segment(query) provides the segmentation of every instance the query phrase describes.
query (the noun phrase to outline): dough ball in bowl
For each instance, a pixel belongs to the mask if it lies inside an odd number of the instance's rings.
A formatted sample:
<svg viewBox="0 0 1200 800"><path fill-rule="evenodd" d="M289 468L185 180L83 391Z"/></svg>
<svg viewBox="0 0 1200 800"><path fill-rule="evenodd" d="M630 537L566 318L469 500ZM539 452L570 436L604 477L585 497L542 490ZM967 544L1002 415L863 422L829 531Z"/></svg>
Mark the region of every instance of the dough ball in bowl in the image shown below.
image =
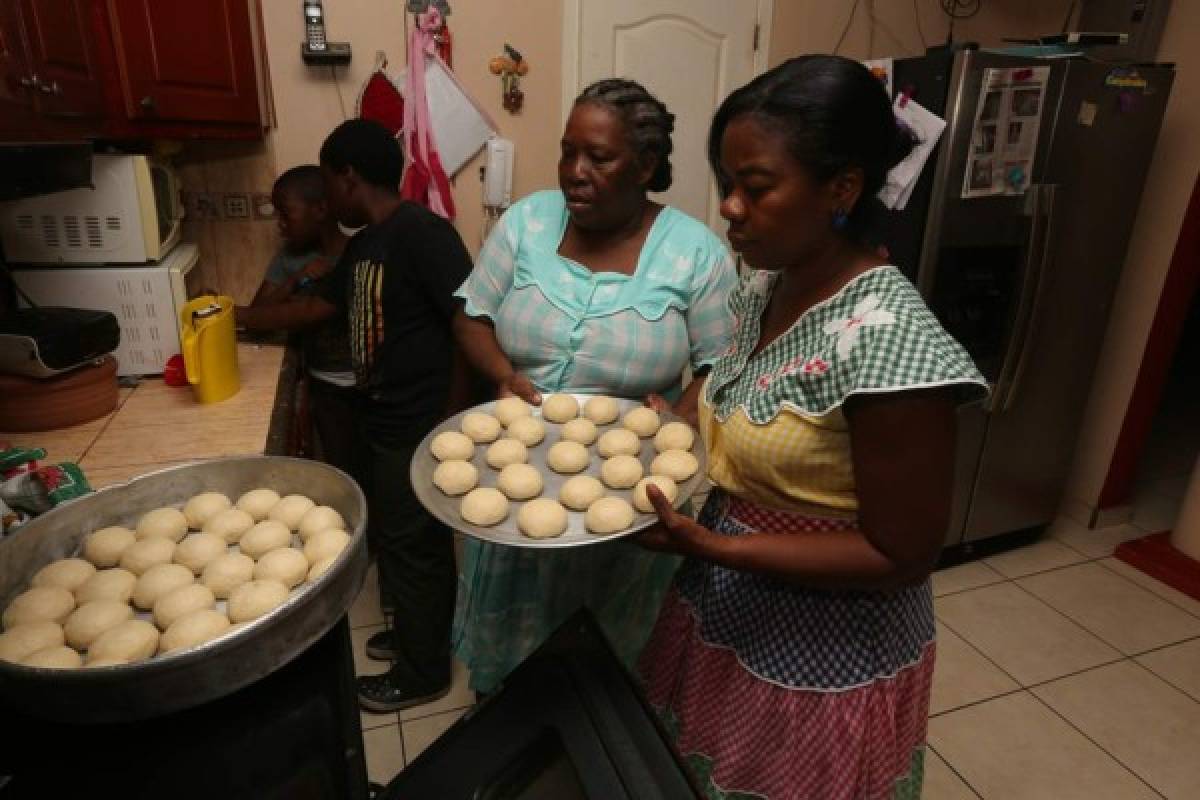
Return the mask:
<svg viewBox="0 0 1200 800"><path fill-rule="evenodd" d="M290 546L292 539L291 531L283 522L268 519L258 523L249 531L243 535L238 545L241 552L250 557L256 559L277 548Z"/></svg>
<svg viewBox="0 0 1200 800"><path fill-rule="evenodd" d="M232 507L232 503L226 495L218 492L205 492L190 498L184 506L183 513L188 522L190 529L201 530L208 519L219 513Z"/></svg>
<svg viewBox="0 0 1200 800"><path fill-rule="evenodd" d="M580 417L569 421L563 425L560 436L562 441L573 441L586 446L590 446L595 442L598 435L597 427L591 420Z"/></svg>
<svg viewBox="0 0 1200 800"><path fill-rule="evenodd" d="M209 563L205 568L201 577L201 582L211 590L217 599L226 599L234 588L251 579L255 565L254 559L241 553L226 553Z"/></svg>
<svg viewBox="0 0 1200 800"><path fill-rule="evenodd" d="M135 531L136 538L140 539L153 538L166 538L178 543L188 531L188 522L182 511L169 507L164 507L147 512L138 521Z"/></svg>
<svg viewBox="0 0 1200 800"><path fill-rule="evenodd" d="M631 410L624 417L622 423L625 428L632 431L641 438L647 438L655 435L661 424L659 414L651 408L642 406Z"/></svg>
<svg viewBox="0 0 1200 800"><path fill-rule="evenodd" d="M231 624L229 618L221 612L211 609L202 609L185 614L174 621L161 636L158 649L160 653L170 653L196 647L219 637L229 629Z"/></svg>
<svg viewBox="0 0 1200 800"><path fill-rule="evenodd" d="M560 441L551 446L547 453L547 465L556 472L563 474L572 474L580 472L587 468L589 461L589 456L587 448L577 442L565 441Z"/></svg>
<svg viewBox="0 0 1200 800"><path fill-rule="evenodd" d="M189 569L196 575L200 574L208 563L219 556L227 552L227 545L225 540L221 537L211 533L200 532L189 535L177 545L173 557L175 562Z"/></svg>
<svg viewBox="0 0 1200 800"><path fill-rule="evenodd" d="M151 568L139 577L134 589L133 602L136 608L149 611L160 596L174 589L194 582L194 575L191 569L179 564L162 564Z"/></svg>
<svg viewBox="0 0 1200 800"><path fill-rule="evenodd" d="M75 597L70 591L58 586L34 586L15 597L6 609L0 619L5 630L21 624L45 621L61 624L76 607Z"/></svg>
<svg viewBox="0 0 1200 800"><path fill-rule="evenodd" d="M256 563L252 577L257 580L273 580L281 582L289 588L293 588L303 582L309 570L309 562L302 552L293 548L288 547L271 551L266 554Z"/></svg>
<svg viewBox="0 0 1200 800"><path fill-rule="evenodd" d="M631 526L635 518L634 508L623 498L608 496L598 500L589 507L585 515L585 525L590 532L597 534L607 534L621 531Z"/></svg>
<svg viewBox="0 0 1200 800"><path fill-rule="evenodd" d="M548 498L537 498L523 505L517 515L518 528L527 537L539 539L558 537L567 529L567 511L558 501Z"/></svg>
<svg viewBox="0 0 1200 800"><path fill-rule="evenodd" d="M584 406L583 413L586 418L597 425L606 425L615 421L619 415L619 404L614 398L605 396L597 396L588 399Z"/></svg>
<svg viewBox="0 0 1200 800"><path fill-rule="evenodd" d="M502 427L500 420L489 414L478 412L468 412L462 418L460 427L463 433L475 443L482 444L493 442L501 435Z"/></svg>
<svg viewBox="0 0 1200 800"><path fill-rule="evenodd" d="M152 623L139 619L131 619L112 628L99 636L88 650L87 662L91 664L106 660L117 660L121 663L129 663L146 659L153 655L158 647L160 635L158 630Z"/></svg>
<svg viewBox="0 0 1200 800"><path fill-rule="evenodd" d="M680 450L668 450L656 456L651 465L651 473L669 477L681 484L695 474L699 467L698 459L691 452Z"/></svg>
<svg viewBox="0 0 1200 800"><path fill-rule="evenodd" d="M507 436L520 442L527 447L533 447L542 442L545 436L545 426L539 419L532 417L520 417L507 426Z"/></svg>
<svg viewBox="0 0 1200 800"><path fill-rule="evenodd" d="M532 409L521 397L511 396L497 400L494 406L493 413L496 419L506 428L510 427L516 421L522 418L532 417Z"/></svg>
<svg viewBox="0 0 1200 800"><path fill-rule="evenodd" d="M601 476L604 483L608 486L615 489L626 489L634 486L641 478L644 472L642 464L636 457L628 455L618 455L606 460L603 464L601 470Z"/></svg>
<svg viewBox="0 0 1200 800"><path fill-rule="evenodd" d="M483 527L489 527L499 523L507 517L509 508L509 501L500 490L493 488L477 488L467 494L463 499L460 505L460 513L463 519L472 524Z"/></svg>
<svg viewBox="0 0 1200 800"><path fill-rule="evenodd" d="M486 461L493 469L500 470L510 464L523 463L527 462L528 454L526 446L516 439L506 438L497 441L488 448L486 455Z"/></svg>
<svg viewBox="0 0 1200 800"><path fill-rule="evenodd" d="M556 423L564 423L578 416L580 408L578 402L574 397L564 394L553 394L543 400L542 407L542 417L548 421Z"/></svg>
<svg viewBox="0 0 1200 800"><path fill-rule="evenodd" d="M33 586L57 586L68 591L73 592L97 572L95 566L88 561L76 558L69 558L56 561L40 569L33 577L31 582Z"/></svg>
<svg viewBox="0 0 1200 800"><path fill-rule="evenodd" d="M434 485L448 496L458 496L464 494L474 488L478 483L478 469L468 461L442 461L435 469L432 479ZM330 526L339 529L342 526Z"/></svg>
<svg viewBox="0 0 1200 800"><path fill-rule="evenodd" d="M220 537L230 544L236 544L244 533L254 526L256 520L251 514L239 507L217 513L205 523L202 532L209 533Z"/></svg>
<svg viewBox="0 0 1200 800"><path fill-rule="evenodd" d="M116 600L126 603L130 601L137 578L137 574L122 568L112 568L99 571L75 591L76 600L79 605L99 600Z"/></svg>
<svg viewBox="0 0 1200 800"><path fill-rule="evenodd" d="M212 590L203 584L194 583L178 587L158 597L153 606L152 615L155 623L161 630L165 630L177 619L193 611L215 608L216 598Z"/></svg>
<svg viewBox="0 0 1200 800"><path fill-rule="evenodd" d="M117 565L125 549L134 543L136 537L132 530L119 526L110 526L96 531L88 535L85 540L83 553L85 558L98 568L110 568Z"/></svg>
<svg viewBox="0 0 1200 800"><path fill-rule="evenodd" d="M154 537L137 541L123 552L120 562L120 567L137 575L141 575L155 565L171 563L177 545L174 540L162 537Z"/></svg>
<svg viewBox="0 0 1200 800"><path fill-rule="evenodd" d="M350 539L349 535L344 531L333 529L329 529L313 535L304 545L303 555L310 564L315 563L329 557L336 557L344 550L349 543Z"/></svg>
<svg viewBox="0 0 1200 800"><path fill-rule="evenodd" d="M657 451L661 453L670 450L679 450L690 451L695 441L695 431L687 424L680 422L668 422L660 428L654 438L654 444Z"/></svg>
<svg viewBox="0 0 1200 800"><path fill-rule="evenodd" d="M266 488L256 488L243 494L236 502L236 508L248 513L256 522L266 519L270 511L280 501L280 495L272 489Z"/></svg>
<svg viewBox="0 0 1200 800"><path fill-rule="evenodd" d="M475 443L471 438L457 431L443 431L435 436L431 441L430 448L434 457L440 461L453 460L470 460L474 453Z"/></svg>
<svg viewBox="0 0 1200 800"><path fill-rule="evenodd" d="M83 658L76 650L66 646L56 646L39 651L26 657L22 662L25 666L58 669L74 669L83 666Z"/></svg>
<svg viewBox="0 0 1200 800"><path fill-rule="evenodd" d="M308 572L306 579L307 583L313 583L326 573L336 560L336 556L331 556L320 560L312 565Z"/></svg>
<svg viewBox="0 0 1200 800"><path fill-rule="evenodd" d="M68 616L63 626L63 631L66 644L78 650L87 650L95 639L111 628L132 618L134 614L133 610L127 603L115 600L98 600L81 605Z"/></svg>
<svg viewBox="0 0 1200 800"><path fill-rule="evenodd" d="M616 429L605 432L599 439L597 443L597 450L602 457L609 458L619 455L637 456L640 451L641 444L638 435L628 429Z"/></svg>
<svg viewBox="0 0 1200 800"><path fill-rule="evenodd" d="M297 530L302 540L306 540L312 535L318 532L329 528L346 529L346 524L344 519L338 511L328 506L316 506L307 512L301 520Z"/></svg>
<svg viewBox="0 0 1200 800"><path fill-rule="evenodd" d="M268 519L283 523L291 531L297 530L302 520L307 513L316 507L314 501L304 495L296 494L291 494L282 498L268 513Z"/></svg>
<svg viewBox="0 0 1200 800"><path fill-rule="evenodd" d="M497 478L497 488L511 500L526 500L536 497L541 494L544 484L540 472L533 466L523 463L514 463L504 467Z"/></svg>
<svg viewBox="0 0 1200 800"><path fill-rule="evenodd" d="M600 481L590 475L577 475L564 482L559 493L559 500L566 507L576 511L586 511L589 506L605 495L605 487Z"/></svg>
<svg viewBox="0 0 1200 800"><path fill-rule="evenodd" d="M256 579L241 585L231 594L228 603L228 615L231 622L238 623L250 621L266 614L284 603L288 598L290 591L288 587L279 581L270 579Z"/></svg>
<svg viewBox="0 0 1200 800"><path fill-rule="evenodd" d="M668 501L673 505L678 495L678 487L675 481L669 477L661 475L650 475L640 480L634 488L633 495L633 505L636 510L645 513L654 513L654 508L648 497L646 489L647 485L652 483L659 488Z"/></svg>
<svg viewBox="0 0 1200 800"><path fill-rule="evenodd" d="M63 645L65 640L62 626L52 621L39 621L19 624L0 634L0 660L16 663L35 652L48 648Z"/></svg>

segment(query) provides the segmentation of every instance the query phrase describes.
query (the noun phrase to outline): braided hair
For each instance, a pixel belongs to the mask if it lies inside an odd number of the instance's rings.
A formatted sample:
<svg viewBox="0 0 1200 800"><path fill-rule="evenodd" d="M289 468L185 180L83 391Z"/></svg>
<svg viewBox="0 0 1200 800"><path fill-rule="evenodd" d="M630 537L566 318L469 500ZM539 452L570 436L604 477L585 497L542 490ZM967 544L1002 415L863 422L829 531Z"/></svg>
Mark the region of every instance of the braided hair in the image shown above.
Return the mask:
<svg viewBox="0 0 1200 800"><path fill-rule="evenodd" d="M673 148L671 136L674 128L674 115L669 112L665 105L640 84L631 80L614 78L598 81L585 88L576 100L575 105L587 103L599 105L614 112L623 122L632 146L639 157L648 153L655 158L656 165L647 187L652 192L666 191L672 185L672 169L669 158Z"/></svg>

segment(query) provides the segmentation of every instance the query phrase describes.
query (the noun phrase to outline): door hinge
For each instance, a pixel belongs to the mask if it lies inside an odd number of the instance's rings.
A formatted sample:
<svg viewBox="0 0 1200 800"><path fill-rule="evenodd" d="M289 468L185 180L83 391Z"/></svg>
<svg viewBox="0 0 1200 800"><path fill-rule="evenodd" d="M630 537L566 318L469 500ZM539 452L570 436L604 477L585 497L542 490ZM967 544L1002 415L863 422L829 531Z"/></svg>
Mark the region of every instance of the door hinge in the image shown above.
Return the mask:
<svg viewBox="0 0 1200 800"><path fill-rule="evenodd" d="M760 37L761 25L756 22L753 33L753 51L758 52L760 45Z"/></svg>

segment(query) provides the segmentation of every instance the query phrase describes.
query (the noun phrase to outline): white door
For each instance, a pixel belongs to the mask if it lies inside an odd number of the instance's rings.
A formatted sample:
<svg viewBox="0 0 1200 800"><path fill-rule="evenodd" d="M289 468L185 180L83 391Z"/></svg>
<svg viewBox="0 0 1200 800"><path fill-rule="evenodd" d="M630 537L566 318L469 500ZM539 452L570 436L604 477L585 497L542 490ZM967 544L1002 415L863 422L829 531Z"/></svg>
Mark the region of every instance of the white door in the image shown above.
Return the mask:
<svg viewBox="0 0 1200 800"><path fill-rule="evenodd" d="M674 182L670 190L655 198L708 223L718 233L726 229L718 214L718 199L706 156L707 134L713 113L726 96L765 68L772 0L566 0L564 11L564 118L581 89L601 78L622 77L637 80L666 104L675 117L673 165Z"/></svg>

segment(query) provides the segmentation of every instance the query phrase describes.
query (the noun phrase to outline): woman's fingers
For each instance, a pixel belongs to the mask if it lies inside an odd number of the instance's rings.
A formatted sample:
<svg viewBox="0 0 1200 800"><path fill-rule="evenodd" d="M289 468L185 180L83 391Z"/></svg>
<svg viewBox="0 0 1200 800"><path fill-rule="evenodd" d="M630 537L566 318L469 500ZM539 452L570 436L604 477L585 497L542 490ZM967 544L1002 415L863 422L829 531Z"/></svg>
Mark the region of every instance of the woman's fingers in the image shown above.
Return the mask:
<svg viewBox="0 0 1200 800"><path fill-rule="evenodd" d="M670 502L656 485L647 481L646 489L647 497L650 501L660 519L664 524L669 525L673 522L676 513Z"/></svg>
<svg viewBox="0 0 1200 800"><path fill-rule="evenodd" d="M671 405L665 398L658 394L650 393L645 399L645 405L658 412L667 412L672 411Z"/></svg>

